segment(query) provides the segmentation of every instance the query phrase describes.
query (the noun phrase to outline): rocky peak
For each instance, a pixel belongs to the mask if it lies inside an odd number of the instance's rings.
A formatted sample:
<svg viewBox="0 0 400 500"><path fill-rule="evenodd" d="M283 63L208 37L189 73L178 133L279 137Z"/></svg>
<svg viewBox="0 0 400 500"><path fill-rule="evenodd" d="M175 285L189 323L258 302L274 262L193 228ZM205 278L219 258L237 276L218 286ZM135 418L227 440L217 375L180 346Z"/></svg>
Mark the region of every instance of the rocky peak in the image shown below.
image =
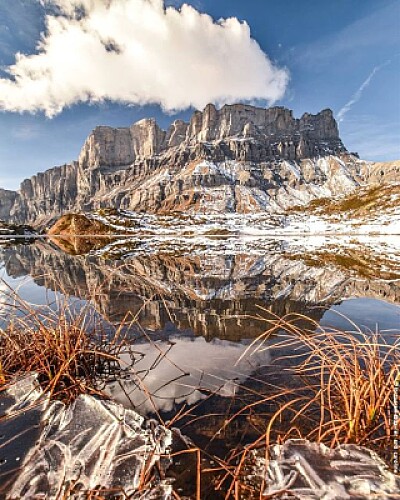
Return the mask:
<svg viewBox="0 0 400 500"><path fill-rule="evenodd" d="M160 153L164 146L166 136L166 132L159 127L154 118L144 119L134 124L130 128L130 133L133 153L135 157L151 157Z"/></svg>
<svg viewBox="0 0 400 500"><path fill-rule="evenodd" d="M339 140L339 133L337 123L334 117L331 109L324 109L316 115L305 113L299 121L299 132L305 137L321 140Z"/></svg>
<svg viewBox="0 0 400 500"><path fill-rule="evenodd" d="M303 137L306 139L313 140L340 141L336 122L330 109L326 109L315 115L306 113L299 119L294 118L291 110L278 106L266 109L243 104L225 105L219 111L210 103L202 112L198 111L194 113L190 122L187 138L189 142L222 140L237 137L251 137L265 140L270 139L277 140L290 137L294 139Z"/></svg>
<svg viewBox="0 0 400 500"><path fill-rule="evenodd" d="M317 162L332 155L342 156L348 153L340 140L337 125L331 110L327 109L315 115L306 113L300 118L295 118L291 110L278 106L266 109L244 104L225 105L220 110L210 103L203 111L195 111L188 124L181 120L174 121L167 130L162 130L154 118L140 120L129 127L119 128L98 125L85 141L77 162L51 169L24 181L18 193L0 190L0 218L21 223L45 221L67 212L92 210L109 206L131 210L164 213L170 210L206 210L217 207L221 200L227 200L220 211L259 210L275 210L278 191L289 186L298 192L308 190L310 195L302 195L304 199L315 197L315 186L323 186L330 181L333 162ZM350 158L350 177L359 175Z"/></svg>
<svg viewBox="0 0 400 500"><path fill-rule="evenodd" d="M171 148L179 146L183 142L185 141L187 133L189 126L190 125L182 120L175 120L169 128L165 139L167 147L171 147Z"/></svg>
<svg viewBox="0 0 400 500"><path fill-rule="evenodd" d="M86 140L79 156L79 164L85 168L93 168L101 166L127 166L134 162L136 158L149 157L159 154L164 147L167 133L161 129L153 118L140 120L128 128L114 128L103 126L99 126L95 128Z"/></svg>
<svg viewBox="0 0 400 500"><path fill-rule="evenodd" d="M161 129L154 118L140 120L128 128L114 128L102 126L96 127L85 142L79 158L79 164L86 168L95 168L101 166L128 166L140 158L151 158L169 150L180 146L187 148L193 147L200 143L215 143L238 139L256 140L269 147L282 143L281 150L290 150L294 153L284 157L288 159L313 157L321 154L324 148L329 148L329 152L345 151L339 137L337 125L331 110L327 109L315 115L306 113L299 119L294 118L291 110L278 106L266 109L243 104L225 105L219 110L212 104L208 104L203 111L195 111L189 123L179 120L174 121L166 132Z"/></svg>

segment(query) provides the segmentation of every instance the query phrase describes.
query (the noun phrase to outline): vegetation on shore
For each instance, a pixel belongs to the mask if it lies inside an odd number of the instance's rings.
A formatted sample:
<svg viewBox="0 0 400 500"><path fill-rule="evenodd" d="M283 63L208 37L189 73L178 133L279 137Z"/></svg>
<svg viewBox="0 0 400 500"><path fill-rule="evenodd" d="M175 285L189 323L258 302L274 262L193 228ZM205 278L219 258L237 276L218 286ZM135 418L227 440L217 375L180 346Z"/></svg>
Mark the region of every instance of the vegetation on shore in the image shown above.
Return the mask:
<svg viewBox="0 0 400 500"><path fill-rule="evenodd" d="M68 404L81 394L104 395L100 388L104 385L104 378L122 372L119 354L125 346L120 334L124 324L111 337L105 327L105 323L94 311L89 303L84 304L80 303L75 307L64 298L57 299L56 303L49 306L39 308L30 304L9 288L6 300L7 305L14 311L11 318L7 318L6 323L0 330L0 384L9 384L15 379L28 373L36 373L43 390L54 398L61 399Z"/></svg>

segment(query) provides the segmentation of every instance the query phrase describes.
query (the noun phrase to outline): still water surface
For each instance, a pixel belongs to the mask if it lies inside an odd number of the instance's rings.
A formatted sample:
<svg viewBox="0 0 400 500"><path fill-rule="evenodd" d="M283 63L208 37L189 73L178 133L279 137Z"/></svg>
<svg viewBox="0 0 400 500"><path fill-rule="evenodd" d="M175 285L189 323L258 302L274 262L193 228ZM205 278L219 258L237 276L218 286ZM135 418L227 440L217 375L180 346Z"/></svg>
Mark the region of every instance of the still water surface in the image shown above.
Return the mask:
<svg viewBox="0 0 400 500"><path fill-rule="evenodd" d="M24 299L37 306L50 305L56 309L57 298L64 296L78 307L89 300L96 311L110 323L117 324L127 316L135 317L134 372L123 380L114 380L107 388L114 398L142 414L151 414L158 410L167 420L184 404L193 405L204 402L193 414L210 413L223 414L233 397L243 392L243 387L253 389L273 375L274 353L268 349L248 350L250 343L269 327L262 317L270 317L268 311L279 316L292 313L306 315L322 327L371 332L379 331L394 339L400 331L400 275L396 275L396 252L380 253L353 246L344 250L339 244L315 248L306 241L297 240L294 248L283 241L252 242L250 248L228 240L213 241L209 246L204 241L187 249L182 245L147 245L147 251L131 251L139 245L118 243L118 253L101 251L110 242L89 240L77 245L43 239L27 245L10 241L0 246L0 293L4 298L13 288ZM211 434L213 425L210 420L195 431L205 436ZM0 306L4 320L10 315L5 304Z"/></svg>

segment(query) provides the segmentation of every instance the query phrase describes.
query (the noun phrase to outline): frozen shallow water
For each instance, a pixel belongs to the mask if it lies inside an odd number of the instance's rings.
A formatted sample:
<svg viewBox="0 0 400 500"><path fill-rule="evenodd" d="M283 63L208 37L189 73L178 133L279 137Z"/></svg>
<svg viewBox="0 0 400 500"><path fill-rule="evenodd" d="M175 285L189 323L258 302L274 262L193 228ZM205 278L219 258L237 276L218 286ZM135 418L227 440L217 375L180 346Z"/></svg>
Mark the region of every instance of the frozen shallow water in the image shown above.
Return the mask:
<svg viewBox="0 0 400 500"><path fill-rule="evenodd" d="M86 395L80 397L68 407L58 401L50 402L40 389L34 374L18 381L5 392L0 394L1 411L0 428L1 441L0 445L2 481L1 490L6 499L23 498L40 498L55 499L73 495L76 499L80 492L95 490L100 486L106 490L113 490L115 496L124 492L132 498L168 498L171 486L160 480L143 488L141 484L143 475L168 454L172 440L171 432L152 421L146 421L134 411L125 409L117 404Z"/></svg>

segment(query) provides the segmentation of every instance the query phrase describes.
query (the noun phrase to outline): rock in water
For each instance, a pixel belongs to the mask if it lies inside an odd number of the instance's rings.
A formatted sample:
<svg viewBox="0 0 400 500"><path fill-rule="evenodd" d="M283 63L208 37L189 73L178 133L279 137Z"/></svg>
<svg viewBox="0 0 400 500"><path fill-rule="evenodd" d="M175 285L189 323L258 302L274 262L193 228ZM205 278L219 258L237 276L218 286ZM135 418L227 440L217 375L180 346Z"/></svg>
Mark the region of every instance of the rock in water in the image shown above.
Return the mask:
<svg viewBox="0 0 400 500"><path fill-rule="evenodd" d="M358 500L376 498L396 498L400 488L400 477L390 472L384 462L373 452L366 448L354 445L344 445L331 450L322 444L314 443L304 440L289 440L282 445L274 445L270 447L270 460L265 464L265 451L259 450L253 453L253 457L255 465L250 475L264 481L265 489L262 495L268 498L295 498L300 500L323 499L341 500L350 499Z"/></svg>
<svg viewBox="0 0 400 500"><path fill-rule="evenodd" d="M1 414L7 418L1 419L0 431L4 438L2 446L2 499L45 498L50 500L58 498L86 498L85 492L99 489L114 490L114 494L108 493L105 498L117 498L123 492L131 498L161 499L170 497L170 486L160 480L144 491L138 492L143 474L167 453L172 440L170 431L151 421L146 421L134 411L125 409L117 404L86 395L81 396L68 407L58 401L51 402L43 394L34 376L26 376L1 394L2 405Z"/></svg>
<svg viewBox="0 0 400 500"><path fill-rule="evenodd" d="M96 127L86 140L77 161L36 175L23 181L18 192L0 190L0 218L20 223L44 223L67 212L79 212L111 207L151 213L188 212L213 213L236 212L242 213L259 212L275 213L293 205L306 204L314 198L341 195L353 190L362 182L385 180L390 169L390 180L399 176L400 164L380 165L378 169L348 153L339 136L338 127L331 110L327 109L315 115L306 113L299 119L293 117L292 111L282 107L260 108L242 104L226 105L219 110L210 104L202 112L196 111L188 124L178 119L164 132L153 119L144 119L127 128Z"/></svg>

